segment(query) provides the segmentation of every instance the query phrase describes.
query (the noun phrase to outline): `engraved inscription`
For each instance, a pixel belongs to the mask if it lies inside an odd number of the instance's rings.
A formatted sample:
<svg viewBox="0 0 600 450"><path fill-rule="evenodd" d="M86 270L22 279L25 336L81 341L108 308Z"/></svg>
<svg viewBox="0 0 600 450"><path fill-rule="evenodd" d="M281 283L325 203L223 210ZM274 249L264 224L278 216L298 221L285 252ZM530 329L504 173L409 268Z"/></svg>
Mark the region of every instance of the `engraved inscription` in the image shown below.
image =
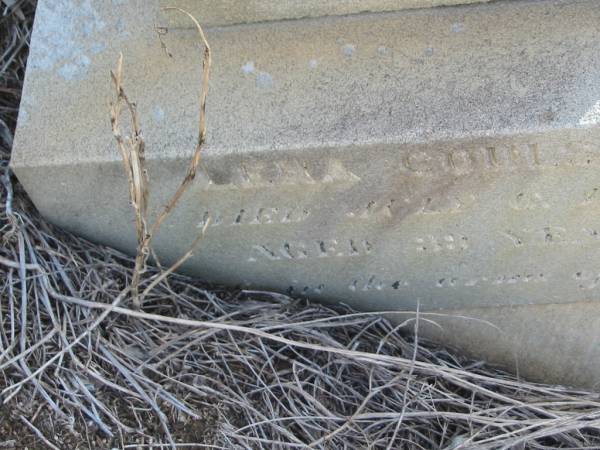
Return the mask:
<svg viewBox="0 0 600 450"><path fill-rule="evenodd" d="M311 213L307 208L297 207L286 207L282 208L276 207L250 207L221 213L217 211L205 211L203 215L202 221L198 224L198 228L202 228L208 219L211 219L210 227L216 227L229 226L252 225L285 224L301 223L308 219Z"/></svg>
<svg viewBox="0 0 600 450"><path fill-rule="evenodd" d="M497 275L481 276L471 278L450 276L433 281L432 286L440 288L514 286L518 285L546 283L553 278L550 274L540 271L501 274ZM411 287L411 282L404 278L395 279L381 276L376 274L358 275L347 286L349 291L354 292L385 291L400 291ZM600 273L588 270L574 272L570 277L575 282L580 290L593 290L600 287ZM291 295L301 295L322 294L326 288L324 283L306 285L295 281L287 288L287 293Z"/></svg>
<svg viewBox="0 0 600 450"><path fill-rule="evenodd" d="M361 179L347 168L341 160L331 159L324 161L305 161L297 159L273 160L266 159L264 160L247 162L240 164L235 164L222 171L206 169L198 173L198 185L203 189L217 190L267 188L290 185L302 185L307 186L321 184L352 184L357 182Z"/></svg>
<svg viewBox="0 0 600 450"><path fill-rule="evenodd" d="M287 288L286 293L291 296L299 295L322 294L326 286L322 283L317 285L291 285Z"/></svg>
<svg viewBox="0 0 600 450"><path fill-rule="evenodd" d="M600 162L597 145L586 142L563 143L561 147L551 147L535 142L473 146L462 148L420 148L399 150L398 172L413 177L429 177L445 173L461 176L484 170L514 170L525 169L529 170L565 166L588 166ZM196 183L202 189L217 190L267 188L292 185L297 186L307 186L325 184L354 184L361 181L360 176L353 172L342 159L332 158L326 160L289 158L280 160L253 160L231 165L223 169L211 168L199 172ZM534 200L523 198L525 204ZM379 208L386 208L382 203Z"/></svg>
<svg viewBox="0 0 600 450"><path fill-rule="evenodd" d="M466 206L474 203L478 197L474 194L449 195L442 193L435 197L407 196L399 200L393 199L377 199L367 202L366 205L353 209L345 214L349 219L357 220L366 220L379 218L384 219L396 217L407 211L411 211L413 214L424 215L452 214L461 212Z"/></svg>
<svg viewBox="0 0 600 450"><path fill-rule="evenodd" d="M431 286L439 288L482 287L489 286L514 285L532 283L544 283L548 281L548 275L543 272L526 272L520 273L504 274L466 278L451 276L440 278L432 281ZM410 280L402 279L387 279L375 274L370 275L361 275L352 280L348 285L348 289L353 292L364 291L399 291L411 286ZM595 278L596 282L600 284L600 274Z"/></svg>
<svg viewBox="0 0 600 450"><path fill-rule="evenodd" d="M378 200L372 200L368 202L365 206L358 208L345 214L348 218L368 219L376 217L381 217L388 218L393 216L392 212L395 201L394 199L384 201Z"/></svg>
<svg viewBox="0 0 600 450"><path fill-rule="evenodd" d="M415 213L419 215L427 215L450 214L458 213L462 211L466 205L473 203L476 199L475 194L466 195L462 198L458 196L450 196L442 194L436 198L428 197L419 200L420 202L420 207Z"/></svg>
<svg viewBox="0 0 600 450"><path fill-rule="evenodd" d="M573 274L572 278L576 281L579 289L584 290L592 290L597 288L600 284L600 273L587 270L579 271Z"/></svg>
<svg viewBox="0 0 600 450"><path fill-rule="evenodd" d="M594 203L599 201L600 197L599 188L595 187L594 188L587 190L584 194L583 199L580 203L579 205L582 206L586 206Z"/></svg>
<svg viewBox="0 0 600 450"><path fill-rule="evenodd" d="M465 279L455 277L441 278L436 282L436 286L440 288L471 287L486 285L498 286L499 285L511 285L527 283L537 283L546 282L548 277L542 272L533 272L529 273L501 274L500 275L476 277Z"/></svg>
<svg viewBox="0 0 600 450"><path fill-rule="evenodd" d="M311 258L328 258L351 257L364 256L370 254L372 250L372 243L368 240L362 240L346 239L342 240L332 239L319 240L287 242L277 245L253 245L251 249L251 254L247 261L253 262L259 259L275 261L290 260L301 260Z"/></svg>
<svg viewBox="0 0 600 450"><path fill-rule="evenodd" d="M357 277L349 283L348 288L352 292L360 291L364 292L374 290L381 291L391 289L396 291L409 286L409 282L402 279L398 279L390 281L385 280L376 275L372 275L364 276L362 275Z"/></svg>
<svg viewBox="0 0 600 450"><path fill-rule="evenodd" d="M538 143L527 143L523 144L516 144L453 149L447 151L439 150L411 150L402 159L402 169L417 176L422 176L442 172L451 172L457 175L469 174L478 169L486 169L490 170L499 169L534 168L542 165L540 149Z"/></svg>
<svg viewBox="0 0 600 450"><path fill-rule="evenodd" d="M461 251L468 248L468 238L463 235L446 234L448 235L441 236L427 235L429 236L415 238L416 248L417 252L431 252L436 253L446 251Z"/></svg>
<svg viewBox="0 0 600 450"><path fill-rule="evenodd" d="M569 245L577 246L599 242L600 236L600 229L586 227L575 230L568 230L567 228L558 226L547 226L539 228L525 228L517 230L506 230L501 234L506 238L516 247L529 246Z"/></svg>
<svg viewBox="0 0 600 450"><path fill-rule="evenodd" d="M543 196L539 193L535 192L531 193L525 193L521 192L510 199L509 203L509 207L514 210L519 211L537 210L544 209L549 209L550 207L549 203L544 200Z"/></svg>
<svg viewBox="0 0 600 450"><path fill-rule="evenodd" d="M596 165L600 162L600 150L597 143L580 141L563 143L559 146L549 146L535 142L476 146L450 149L416 149L408 151L401 159L401 168L404 172L418 176L424 176L442 173L452 173L456 175L464 175L480 170L508 170L549 168L567 166L576 166L581 167Z"/></svg>

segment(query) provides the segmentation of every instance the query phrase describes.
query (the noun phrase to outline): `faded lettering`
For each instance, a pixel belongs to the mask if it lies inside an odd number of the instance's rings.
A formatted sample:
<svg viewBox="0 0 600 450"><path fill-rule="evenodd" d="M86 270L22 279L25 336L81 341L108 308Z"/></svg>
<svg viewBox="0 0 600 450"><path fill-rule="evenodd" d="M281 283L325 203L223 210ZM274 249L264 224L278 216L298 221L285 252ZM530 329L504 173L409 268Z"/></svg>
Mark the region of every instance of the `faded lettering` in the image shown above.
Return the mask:
<svg viewBox="0 0 600 450"><path fill-rule="evenodd" d="M418 252L431 252L436 253L446 251L461 251L468 248L468 238L463 235L445 234L447 235L439 236L429 235L415 238L416 247L415 247Z"/></svg>
<svg viewBox="0 0 600 450"><path fill-rule="evenodd" d="M320 239L320 240L284 242L280 244L253 245L251 248L251 254L247 261L253 262L259 259L275 261L292 260L301 260L309 258L328 258L351 257L362 256L370 254L372 250L372 244L369 240L363 239L362 240L346 239L341 240L335 239Z"/></svg>
<svg viewBox="0 0 600 450"><path fill-rule="evenodd" d="M333 159L322 161L304 161L297 159L273 160L266 159L264 160L247 162L233 165L224 171L206 169L198 174L198 186L202 189L217 190L267 188L290 185L307 186L321 184L350 184L358 182L360 178L347 168L341 160Z"/></svg>

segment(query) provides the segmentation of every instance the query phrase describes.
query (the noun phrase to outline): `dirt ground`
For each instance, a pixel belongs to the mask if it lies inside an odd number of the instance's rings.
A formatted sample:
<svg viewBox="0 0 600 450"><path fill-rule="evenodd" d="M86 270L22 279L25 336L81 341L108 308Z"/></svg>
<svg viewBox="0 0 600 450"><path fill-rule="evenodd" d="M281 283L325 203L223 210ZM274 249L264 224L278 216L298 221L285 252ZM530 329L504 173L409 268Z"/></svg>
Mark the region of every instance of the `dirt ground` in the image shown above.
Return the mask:
<svg viewBox="0 0 600 450"><path fill-rule="evenodd" d="M152 438L152 428L159 434L158 423L148 427L146 431L149 435L146 439L139 437L132 440L125 436L118 436L111 440L85 426L84 420L75 425L58 422L48 412L46 408L41 408L37 413L33 412L35 426L43 434L46 439L53 439L50 443L42 438L27 425L23 418L32 416L32 411L22 405L10 404L0 407L0 449L19 450L25 449L34 450L44 450L56 448L67 450L109 449L134 448L135 443L143 448L164 448L160 446L151 446L158 441ZM220 409L216 406L204 408L201 412L201 419L187 419L173 425L172 434L176 443L191 443L219 447L217 432L222 414L233 415L226 408Z"/></svg>

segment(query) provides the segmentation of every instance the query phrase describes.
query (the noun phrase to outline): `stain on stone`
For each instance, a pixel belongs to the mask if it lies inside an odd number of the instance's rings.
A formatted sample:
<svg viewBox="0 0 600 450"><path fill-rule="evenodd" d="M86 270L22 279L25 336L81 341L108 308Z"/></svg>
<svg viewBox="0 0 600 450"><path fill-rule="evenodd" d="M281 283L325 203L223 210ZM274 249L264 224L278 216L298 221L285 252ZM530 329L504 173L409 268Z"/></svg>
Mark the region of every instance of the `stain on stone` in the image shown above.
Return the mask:
<svg viewBox="0 0 600 450"><path fill-rule="evenodd" d="M157 105L153 108L152 112L152 116L155 122L161 122L163 121L165 117L165 113L163 109L159 106Z"/></svg>
<svg viewBox="0 0 600 450"><path fill-rule="evenodd" d="M255 68L254 63L253 61L248 61L241 67L241 71L245 74L250 74L255 72Z"/></svg>
<svg viewBox="0 0 600 450"><path fill-rule="evenodd" d="M581 125L595 125L600 123L600 100L593 105L587 111L580 120L579 123Z"/></svg>
<svg viewBox="0 0 600 450"><path fill-rule="evenodd" d="M273 77L267 72L259 72L256 77L256 86L260 89L270 89L273 87L274 83Z"/></svg>
<svg viewBox="0 0 600 450"><path fill-rule="evenodd" d="M47 71L54 70L58 67L58 74L68 81L77 80L84 77L91 62L86 53L97 53L103 49L102 44L90 43L90 38L104 29L105 25L92 5L92 1L75 2L71 0L58 0L51 2L40 2L36 14L45 18L39 25L36 30L38 37L35 42L35 56L32 60L31 68ZM77 10L76 14L69 12Z"/></svg>
<svg viewBox="0 0 600 450"><path fill-rule="evenodd" d="M389 56L391 53L391 49L385 46L379 46L377 50L377 53L381 56Z"/></svg>
<svg viewBox="0 0 600 450"><path fill-rule="evenodd" d="M353 44L346 44L341 47L342 54L347 57L351 57L355 52L356 50L356 46Z"/></svg>
<svg viewBox="0 0 600 450"><path fill-rule="evenodd" d="M452 32L457 33L463 32L465 28L464 24L459 22L455 22L457 23L453 23L451 28Z"/></svg>

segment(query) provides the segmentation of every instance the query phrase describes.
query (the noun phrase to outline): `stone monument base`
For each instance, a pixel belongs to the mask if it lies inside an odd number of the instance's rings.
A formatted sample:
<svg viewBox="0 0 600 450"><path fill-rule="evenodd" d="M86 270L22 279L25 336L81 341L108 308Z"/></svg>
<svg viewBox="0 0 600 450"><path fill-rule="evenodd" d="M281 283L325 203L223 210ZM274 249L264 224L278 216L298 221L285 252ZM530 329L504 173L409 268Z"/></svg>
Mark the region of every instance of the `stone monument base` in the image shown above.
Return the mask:
<svg viewBox="0 0 600 450"><path fill-rule="evenodd" d="M540 380L592 385L600 381L598 309L600 300L600 13L596 0L500 1L428 8L417 7L463 3L454 1L281 2L253 0L249 10L202 7L215 2L170 2L190 9L203 24L214 55L207 109L208 140L198 176L156 238L156 250L166 264L182 256L210 216L212 221L201 249L183 270L211 281L242 287L268 289L326 301L342 301L368 311L420 310L424 314L435 314L442 328L423 326L423 333L514 369L517 356L520 373ZM169 13L161 13L159 0L119 2L105 0L83 3L67 0L40 0L11 166L43 215L54 223L94 240L132 253L136 240L126 181L110 129L109 102L112 94L109 73L123 51L126 90L139 108L151 182L151 211L155 214L178 185L195 145L201 54L195 29ZM167 56L156 35L155 24L171 27L163 39L173 57ZM449 316L469 316L494 323L500 330L478 321Z"/></svg>

